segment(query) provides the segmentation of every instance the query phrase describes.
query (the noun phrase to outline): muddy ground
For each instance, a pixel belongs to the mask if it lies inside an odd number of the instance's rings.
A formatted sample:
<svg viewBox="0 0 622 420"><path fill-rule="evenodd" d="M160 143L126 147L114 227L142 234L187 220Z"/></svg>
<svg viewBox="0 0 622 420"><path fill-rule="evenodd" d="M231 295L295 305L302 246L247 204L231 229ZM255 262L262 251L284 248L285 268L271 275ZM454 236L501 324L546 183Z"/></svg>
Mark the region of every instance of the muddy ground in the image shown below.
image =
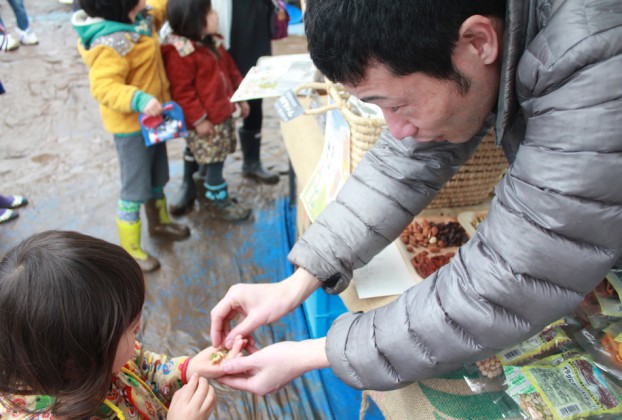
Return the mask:
<svg viewBox="0 0 622 420"><path fill-rule="evenodd" d="M69 23L71 8L52 0L26 0L26 6L32 19L32 28L41 40L38 46L23 46L17 51L0 53L0 80L8 93L0 96L0 193L26 195L30 202L17 220L0 225L0 254L30 234L48 229L65 229L76 230L118 243L115 220L119 186L118 162L111 135L103 130L96 102L90 95L87 72L76 50L76 36ZM248 237L259 225L258 215L272 211L276 201L289 194L288 161L271 100L265 100L262 159L266 166L282 174L280 182L273 186L260 185L241 177L241 155L239 150L225 162L225 177L239 199L253 207L255 213L248 222L230 224L207 219L197 210L177 220L192 227L192 237L186 241L173 243L150 240L143 225L143 246L160 259L163 267L156 273L147 275L148 292L142 336L145 345L172 355L192 354L209 343L209 311L232 284L242 281L266 281L265 268L252 262L252 255L240 255ZM294 407L307 404L300 388L289 387L265 399L218 387L218 418L305 418ZM170 196L181 183L183 140L168 141L171 179L165 190ZM306 52L305 38L293 36L274 43L274 54ZM12 11L6 2L1 2L0 13L11 30L15 24ZM258 340L268 345L274 338L274 331L269 331ZM252 247L244 252L252 254Z"/></svg>

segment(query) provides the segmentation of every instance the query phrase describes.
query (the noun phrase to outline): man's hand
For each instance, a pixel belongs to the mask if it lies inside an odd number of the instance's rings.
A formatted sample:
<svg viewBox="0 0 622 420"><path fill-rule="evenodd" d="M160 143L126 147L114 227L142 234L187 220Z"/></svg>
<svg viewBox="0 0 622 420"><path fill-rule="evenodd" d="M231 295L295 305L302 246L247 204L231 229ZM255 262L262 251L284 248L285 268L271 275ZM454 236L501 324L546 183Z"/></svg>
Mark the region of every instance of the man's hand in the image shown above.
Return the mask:
<svg viewBox="0 0 622 420"><path fill-rule="evenodd" d="M214 133L214 128L212 124L206 119L195 125L195 130L199 136L204 137L212 136Z"/></svg>
<svg viewBox="0 0 622 420"><path fill-rule="evenodd" d="M168 420L206 420L214 409L216 401L215 391L208 383L207 379L200 377L195 373L187 383L174 394L170 405L167 417Z"/></svg>
<svg viewBox="0 0 622 420"><path fill-rule="evenodd" d="M230 387L260 395L264 395L278 390L290 382L308 371L330 366L325 352L325 338L313 340L307 340L300 342L282 342L273 344L248 356L235 358L223 362L222 369L228 374L216 380Z"/></svg>
<svg viewBox="0 0 622 420"><path fill-rule="evenodd" d="M152 98L143 109L143 113L149 116L154 116L159 115L163 112L163 108L161 103L155 98Z"/></svg>
<svg viewBox="0 0 622 420"><path fill-rule="evenodd" d="M211 314L212 323L210 332L214 346L219 346L223 345L227 348L231 348L235 337L239 334L246 338L257 328L279 319L294 309L316 289L320 286L320 282L305 270L299 268L293 275L279 283L261 284L238 284L231 287L223 299L212 309ZM233 329L230 323L239 316L243 318Z"/></svg>
<svg viewBox="0 0 622 420"><path fill-rule="evenodd" d="M186 371L187 376L193 375L196 373L200 376L209 379L218 378L226 373L222 370L222 362L242 355L242 350L248 345L248 340L241 337L243 336L236 336L231 350L227 352L222 361L214 363L213 358L214 354L225 349L221 347L209 347L203 350L195 356L191 358Z"/></svg>

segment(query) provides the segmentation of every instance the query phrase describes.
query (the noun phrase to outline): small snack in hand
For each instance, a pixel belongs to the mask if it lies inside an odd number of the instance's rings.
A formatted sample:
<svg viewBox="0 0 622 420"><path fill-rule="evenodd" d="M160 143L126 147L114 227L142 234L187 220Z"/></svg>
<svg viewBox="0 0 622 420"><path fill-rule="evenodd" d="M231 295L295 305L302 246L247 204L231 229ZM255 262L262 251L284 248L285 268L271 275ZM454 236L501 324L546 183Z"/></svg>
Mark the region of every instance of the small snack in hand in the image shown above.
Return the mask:
<svg viewBox="0 0 622 420"><path fill-rule="evenodd" d="M228 352L226 349L222 349L215 352L210 355L210 359L213 366L214 365L220 364L220 362L224 359Z"/></svg>

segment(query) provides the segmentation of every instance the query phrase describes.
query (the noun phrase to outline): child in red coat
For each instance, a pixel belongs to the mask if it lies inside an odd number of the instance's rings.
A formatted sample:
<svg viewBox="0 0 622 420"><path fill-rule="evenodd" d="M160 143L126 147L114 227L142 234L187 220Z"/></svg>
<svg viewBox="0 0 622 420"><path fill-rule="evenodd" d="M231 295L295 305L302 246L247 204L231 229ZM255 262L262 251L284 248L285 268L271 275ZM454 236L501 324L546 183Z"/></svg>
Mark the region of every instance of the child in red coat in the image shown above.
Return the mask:
<svg viewBox="0 0 622 420"><path fill-rule="evenodd" d="M244 220L250 215L250 210L229 196L227 183L223 176L223 168L226 155L235 151L236 143L236 134L234 116L239 109L241 116L245 117L249 113L248 103L242 102L239 107L229 101L242 78L231 57L223 47L221 37L217 35L218 25L218 14L212 9L210 0L169 0L167 14L172 33L166 37L162 43L162 51L171 89L172 98L181 106L189 129L188 146L197 162L206 167L205 178L202 183L205 188L206 210L211 217L227 220Z"/></svg>

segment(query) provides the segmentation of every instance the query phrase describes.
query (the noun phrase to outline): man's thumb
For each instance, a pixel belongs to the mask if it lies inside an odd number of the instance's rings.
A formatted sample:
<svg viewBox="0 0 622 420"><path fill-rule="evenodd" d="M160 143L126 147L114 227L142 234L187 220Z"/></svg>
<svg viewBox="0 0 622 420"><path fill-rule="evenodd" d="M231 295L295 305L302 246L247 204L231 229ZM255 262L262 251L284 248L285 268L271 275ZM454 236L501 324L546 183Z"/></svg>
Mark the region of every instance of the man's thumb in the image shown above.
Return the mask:
<svg viewBox="0 0 622 420"><path fill-rule="evenodd" d="M246 318L233 328L227 335L224 341L225 346L227 349L231 349L233 345L234 340L236 336L240 335L243 337L248 337L252 331L256 328L251 319Z"/></svg>
<svg viewBox="0 0 622 420"><path fill-rule="evenodd" d="M223 371L227 374L237 374L245 372L250 367L246 359L251 356L247 356L245 357L239 357L232 359L225 360L221 363L221 367Z"/></svg>

